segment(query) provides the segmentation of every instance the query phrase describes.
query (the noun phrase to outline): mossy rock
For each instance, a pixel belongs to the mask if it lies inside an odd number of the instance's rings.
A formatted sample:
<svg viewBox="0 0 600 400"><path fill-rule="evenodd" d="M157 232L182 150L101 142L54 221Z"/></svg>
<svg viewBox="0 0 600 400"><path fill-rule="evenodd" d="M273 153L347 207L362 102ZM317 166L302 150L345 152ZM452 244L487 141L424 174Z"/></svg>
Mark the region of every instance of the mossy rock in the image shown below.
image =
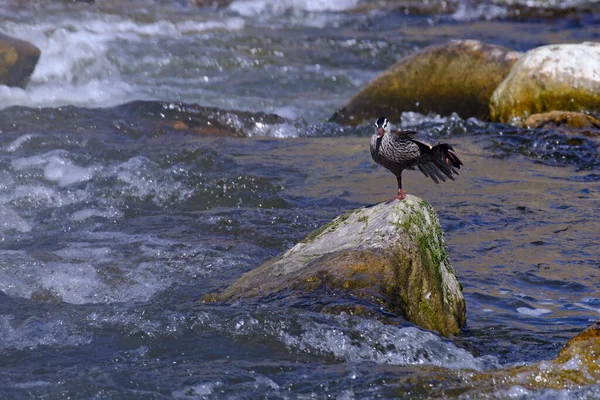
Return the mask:
<svg viewBox="0 0 600 400"><path fill-rule="evenodd" d="M25 87L36 65L41 53L37 47L30 43L6 35L0 34L0 85L19 87Z"/></svg>
<svg viewBox="0 0 600 400"><path fill-rule="evenodd" d="M598 113L600 109L600 74L597 66L600 65L600 43L585 42L580 44L566 44L542 46L529 51L515 64L510 73L493 93L490 104L490 111L493 121L507 123L524 120L536 113L543 113L555 110Z"/></svg>
<svg viewBox="0 0 600 400"><path fill-rule="evenodd" d="M317 296L322 292L343 294L373 304L378 308L402 317L420 327L437 331L444 335L458 335L466 320L465 300L455 273L449 261L443 232L435 211L425 202L410 194L405 200L358 209L342 215L320 228L282 255L249 272L220 293L207 295L203 300L212 302L235 301L247 299L271 299L281 293L311 293ZM331 312L348 309L338 304L335 308L326 305L318 311Z"/></svg>
<svg viewBox="0 0 600 400"><path fill-rule="evenodd" d="M423 379L441 387L437 390L428 393L430 398L514 398L508 394L515 386L526 392L520 398L547 398L543 396L536 396L536 391L580 389L585 386L596 386L600 380L600 323L595 323L573 338L563 347L555 358L528 365L511 366L487 371L480 371L464 369L460 370L442 368L431 366L420 367ZM400 386L396 393L400 398L405 395L404 388ZM527 391L533 391L528 396ZM443 386L438 384L444 382Z"/></svg>
<svg viewBox="0 0 600 400"><path fill-rule="evenodd" d="M455 112L464 118L473 117L489 121L489 100L497 86L507 75L520 54L504 47L488 44L473 40L462 40L429 47L400 61L389 68L367 85L342 109L335 113L331 120L342 124L355 125L366 119L374 119L381 116L396 118L400 113L408 111L449 115Z"/></svg>

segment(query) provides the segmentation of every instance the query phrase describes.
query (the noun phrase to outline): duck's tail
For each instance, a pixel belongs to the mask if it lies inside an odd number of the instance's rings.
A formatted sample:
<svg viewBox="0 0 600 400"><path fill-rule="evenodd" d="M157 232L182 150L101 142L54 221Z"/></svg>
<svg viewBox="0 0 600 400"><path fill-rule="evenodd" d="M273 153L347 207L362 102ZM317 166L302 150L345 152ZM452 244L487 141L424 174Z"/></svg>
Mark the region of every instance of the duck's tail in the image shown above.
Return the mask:
<svg viewBox="0 0 600 400"><path fill-rule="evenodd" d="M454 180L454 176L459 174L458 171L463 164L462 162L452 147L446 143L441 143L433 147L425 146L424 147L420 146L422 155L417 164L417 166L424 175L431 178L434 182L439 183L440 180L445 182L447 178Z"/></svg>

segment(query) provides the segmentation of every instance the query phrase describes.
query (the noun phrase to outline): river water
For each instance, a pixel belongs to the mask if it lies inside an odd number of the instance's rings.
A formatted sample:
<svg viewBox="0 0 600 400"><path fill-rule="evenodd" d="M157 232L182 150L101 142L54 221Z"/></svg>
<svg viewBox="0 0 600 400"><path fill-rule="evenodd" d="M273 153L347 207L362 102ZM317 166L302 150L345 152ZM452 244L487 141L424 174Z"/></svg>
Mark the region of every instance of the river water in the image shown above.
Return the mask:
<svg viewBox="0 0 600 400"><path fill-rule="evenodd" d="M367 82L397 60L428 45L458 38L473 38L522 50L549 43L600 39L599 14L514 20L500 4L462 5L444 16L373 12L347 13L356 1L289 0L277 3L237 0L225 9L199 9L181 2L99 2L95 5L57 2L2 2L0 31L35 43L43 52L27 89L0 87L0 393L7 399L111 398L150 399L189 398L344 398L446 397L460 392L463 397L563 398L600 395L600 385L562 391L501 387L493 394L461 389L461 369L487 370L553 358L568 339L600 317L600 180L597 138L543 130L527 130L470 119L408 113L392 118L453 145L467 167L456 182L437 185L415 172L405 173L405 189L431 202L441 217L453 264L466 294L468 324L461 337L448 340L410 326L389 326L359 317L322 315L303 307L248 303L225 305L199 303L202 295L224 288L244 273L286 250L314 229L347 210L388 199L395 193L395 177L372 162L368 149L371 126L347 128L323 122ZM202 117L217 121L237 136L202 136L173 123ZM221 112L203 107L277 114L282 117ZM431 378L431 367L446 371Z"/></svg>

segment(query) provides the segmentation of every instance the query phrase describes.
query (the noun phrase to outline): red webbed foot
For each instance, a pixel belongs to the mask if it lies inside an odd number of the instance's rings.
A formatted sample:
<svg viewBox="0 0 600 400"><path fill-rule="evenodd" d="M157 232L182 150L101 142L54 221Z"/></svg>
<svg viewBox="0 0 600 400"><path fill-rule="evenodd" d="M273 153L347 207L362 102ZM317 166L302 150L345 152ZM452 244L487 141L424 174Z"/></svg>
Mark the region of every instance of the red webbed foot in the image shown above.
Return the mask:
<svg viewBox="0 0 600 400"><path fill-rule="evenodd" d="M388 204L396 200L402 200L406 198L407 192L402 189L398 189L398 195L395 197L387 201L386 204Z"/></svg>

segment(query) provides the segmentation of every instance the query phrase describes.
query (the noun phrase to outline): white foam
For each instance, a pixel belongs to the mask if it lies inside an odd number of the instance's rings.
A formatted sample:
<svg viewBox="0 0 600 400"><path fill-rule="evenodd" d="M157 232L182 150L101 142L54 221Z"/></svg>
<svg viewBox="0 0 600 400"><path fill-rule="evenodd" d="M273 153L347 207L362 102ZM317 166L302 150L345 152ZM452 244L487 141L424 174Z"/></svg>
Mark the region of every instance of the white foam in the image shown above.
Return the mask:
<svg viewBox="0 0 600 400"><path fill-rule="evenodd" d="M55 150L44 154L15 159L11 161L12 168L17 171L40 167L43 166L43 174L45 179L52 182L58 183L59 186L68 186L73 184L87 181L91 179L95 172L95 168L91 167L80 167L72 163L69 159L67 153L61 150Z"/></svg>
<svg viewBox="0 0 600 400"><path fill-rule="evenodd" d="M110 34L112 38L119 37L125 37L131 39L142 36L175 37L188 33L198 33L216 30L242 30L245 26L245 21L241 18L235 17L231 17L220 20L209 20L205 21L189 20L174 22L163 20L145 23L126 19L120 16L112 16L107 18L97 19L92 19L86 22L74 21L70 21L70 28L76 30L85 31L100 35L105 35ZM132 34L135 36L128 36Z"/></svg>
<svg viewBox="0 0 600 400"><path fill-rule="evenodd" d="M164 288L165 284L158 275L149 269L147 264L134 265L131 269L116 270L109 272L109 280L99 274L97 268L89 262L81 263L81 259L72 259L72 262L48 262L43 271L35 272L35 279L42 288L50 291L58 296L65 302L75 304L100 303L106 303L128 301L147 301L158 291ZM112 251L101 249L100 259L94 259L97 255L89 251L87 255L94 264L104 263L119 259L120 255L112 255ZM75 255L67 255L66 261ZM110 282L114 279L118 284ZM86 253L81 256L85 258Z"/></svg>
<svg viewBox="0 0 600 400"><path fill-rule="evenodd" d="M581 298L582 303L583 302L590 303L600 304L600 298L596 297L585 297Z"/></svg>
<svg viewBox="0 0 600 400"><path fill-rule="evenodd" d="M326 316L316 313L288 311L284 314L268 314L235 316L227 323L215 322L215 318L199 316L198 323L238 336L269 337L281 342L292 351L327 357L333 357L351 364L371 363L397 365L430 365L454 369L463 369L484 370L498 367L497 358L490 356L476 357L436 334L412 327L402 328L383 324L377 321L344 315Z"/></svg>
<svg viewBox="0 0 600 400"><path fill-rule="evenodd" d="M254 376L254 381L249 381L229 382L227 388L229 392L242 393L265 393L265 390L269 392L270 396L275 398L285 398L285 396L278 395L282 389L278 384L268 377L258 374L254 371L251 372ZM207 382L186 386L172 392L173 399L204 399L208 398L219 397L220 388L223 384L222 381L218 381Z"/></svg>
<svg viewBox="0 0 600 400"><path fill-rule="evenodd" d="M26 382L20 383L15 383L10 386L21 389L27 389L36 388L44 386L48 386L52 385L52 383L47 381L30 381Z"/></svg>
<svg viewBox="0 0 600 400"><path fill-rule="evenodd" d="M459 21L471 21L484 19L485 20L490 20L505 17L508 13L507 8L502 6L491 4L479 4L474 6L469 2L459 2L456 11L451 16L452 19Z"/></svg>
<svg viewBox="0 0 600 400"><path fill-rule="evenodd" d="M489 398L497 398L501 399L503 398L510 399L518 399L537 398L532 391L518 385L516 385L506 389L502 389L496 390L493 394L494 396Z"/></svg>
<svg viewBox="0 0 600 400"><path fill-rule="evenodd" d="M233 18L228 18L223 21L209 21L205 22L189 21L185 21L177 24L177 30L183 33L203 32L209 30L220 30L222 29L230 31L236 31L241 30L245 28L245 23L244 19L240 18L232 17Z"/></svg>
<svg viewBox="0 0 600 400"><path fill-rule="evenodd" d="M75 261L83 259L88 260L94 260L94 262L102 262L111 260L113 252L111 248L107 247L87 247L84 245L75 244L54 252L53 253L66 260Z"/></svg>
<svg viewBox="0 0 600 400"><path fill-rule="evenodd" d="M15 296L27 298L30 298L33 291L31 286L28 283L16 276L13 276L13 271L7 272L0 269L0 290L9 296ZM6 262L6 258L7 254L13 253L17 253L19 252L2 251L0 253L3 257L3 267L7 268L11 265Z"/></svg>
<svg viewBox="0 0 600 400"><path fill-rule="evenodd" d="M91 208L87 208L78 211L70 215L70 220L75 221L84 221L90 218L94 218L98 217L100 218L115 219L119 219L123 217L123 212L115 208L110 208L103 210L95 209Z"/></svg>
<svg viewBox="0 0 600 400"><path fill-rule="evenodd" d="M329 324L318 323L313 320L303 321L302 326L302 334L293 333L283 329L277 334L289 348L313 354L330 355L354 363L359 363L367 361L383 364L406 365L432 365L447 368L460 369L465 368L479 370L485 369L496 365L496 361L488 357L477 358L465 350L460 348L432 333L415 328L399 328L382 324L376 321L359 319L345 320L342 315L334 318L341 325L337 328Z"/></svg>
<svg viewBox="0 0 600 400"><path fill-rule="evenodd" d="M36 292L47 292L64 302L76 304L122 302L123 301L146 301L171 282L161 277L167 268L164 260L151 263L130 263L119 268L123 255L121 251L122 241L115 246L88 246L83 243L70 246L53 252L54 256L52 261L41 261L26 252L0 252L3 262L0 271L0 290L10 296L29 298ZM116 267L107 269L107 264Z"/></svg>
<svg viewBox="0 0 600 400"><path fill-rule="evenodd" d="M11 161L11 165L14 170L19 171L43 165L47 162L48 157L55 155L53 154L58 154L63 153L60 151L54 151L41 155L37 155L33 156L14 159Z"/></svg>
<svg viewBox="0 0 600 400"><path fill-rule="evenodd" d="M574 305L581 307L581 308L589 310L597 313L600 314L600 309L599 307L595 307L582 303L575 303Z"/></svg>
<svg viewBox="0 0 600 400"><path fill-rule="evenodd" d="M180 182L176 181L169 174L147 158L142 156L137 156L112 168L108 173L109 176L116 176L120 182L126 186L126 191L131 195L143 199L151 198L154 203L160 206L165 204L170 199L182 201L193 195L194 189L186 186Z"/></svg>
<svg viewBox="0 0 600 400"><path fill-rule="evenodd" d="M53 23L41 23L34 25L7 24L7 33L31 42L41 49L41 55L26 90L0 86L0 107L15 105L38 106L57 106L69 104L84 106L101 106L116 105L127 99L132 89L130 85L122 81L118 68L108 57L110 42L116 39L115 29L105 22L105 32L101 33L88 29L94 25L94 21L85 21L77 22L65 20L62 26L57 26Z"/></svg>
<svg viewBox="0 0 600 400"><path fill-rule="evenodd" d="M22 145L28 141L36 135L26 134L28 135L23 135L4 147L5 152L14 152L20 148L22 147Z"/></svg>
<svg viewBox="0 0 600 400"><path fill-rule="evenodd" d="M558 390L552 389L528 389L522 386L516 385L506 389L498 389L486 396L481 396L475 389L475 394L472 398L512 399L526 399L563 400L572 399L576 400L583 399L596 399L600 398L600 385L595 384L591 385L586 385L578 387L569 387L565 389ZM462 398L470 398L468 391Z"/></svg>
<svg viewBox="0 0 600 400"><path fill-rule="evenodd" d="M257 122L254 127L251 131L247 133L249 137L259 136L260 137L290 138L296 138L299 134L297 129L292 125L287 123L279 124L268 124Z"/></svg>
<svg viewBox="0 0 600 400"><path fill-rule="evenodd" d="M14 324L12 316L8 315L0 315L0 349L17 349L34 348L38 346L51 346L56 347L75 346L89 343L92 340L88 337L71 333L68 328L67 322L60 319L51 320L47 322L37 317L30 317L19 325Z"/></svg>
<svg viewBox="0 0 600 400"><path fill-rule="evenodd" d="M88 198L89 193L81 190L61 192L52 187L34 184L17 186L9 195L7 201L17 202L21 205L25 204L36 207L43 206L49 207L54 206L58 207L80 202Z"/></svg>
<svg viewBox="0 0 600 400"><path fill-rule="evenodd" d="M207 397L205 397L213 394L216 387L223 385L219 380L214 382L208 382L195 385L191 386L187 386L182 389L174 391L172 394L173 398L178 399L203 399Z"/></svg>
<svg viewBox="0 0 600 400"><path fill-rule="evenodd" d="M0 233L4 233L12 231L25 232L31 232L32 226L15 211L7 206L8 205L3 205L0 209Z"/></svg>
<svg viewBox="0 0 600 400"><path fill-rule="evenodd" d="M74 165L70 161L57 157L52 157L48 162L44 169L44 176L47 180L57 182L61 186L68 186L73 184L87 181L91 179L94 172L94 168L84 168Z"/></svg>
<svg viewBox="0 0 600 400"><path fill-rule="evenodd" d="M90 264L49 262L43 272L38 273L39 284L45 289L50 290L61 298L65 302L74 304L97 303L105 302L108 300L106 295L110 290L101 282L101 278L97 273L96 269Z"/></svg>
<svg viewBox="0 0 600 400"><path fill-rule="evenodd" d="M292 120L298 118L298 111L295 107L289 106L284 106L282 107L278 107L273 109L272 112L284 118L287 118Z"/></svg>
<svg viewBox="0 0 600 400"><path fill-rule="evenodd" d="M261 375L256 377L254 387L257 388L261 387L265 387L269 389L274 390L280 389L280 386L270 378Z"/></svg>
<svg viewBox="0 0 600 400"><path fill-rule="evenodd" d="M239 0L229 4L229 9L238 13L243 16L250 17L258 16L265 13L278 14L283 14L289 10L293 10L309 12L335 12L344 11L350 9L358 4L359 0L337 0L333 1L329 0L282 0L274 2L270 0Z"/></svg>
<svg viewBox="0 0 600 400"><path fill-rule="evenodd" d="M553 311L547 309L541 308L536 308L534 309L526 307L519 307L516 309L518 313L530 316L541 316L543 315L552 313Z"/></svg>
<svg viewBox="0 0 600 400"><path fill-rule="evenodd" d="M432 114L426 115L415 112L403 112L401 115L401 122L400 127L405 128L412 127L426 123L433 124L445 124L451 121L460 120L460 118L455 112L451 116L443 117L437 114Z"/></svg>
<svg viewBox="0 0 600 400"><path fill-rule="evenodd" d="M135 42L155 37L178 37L210 31L226 30L230 31L244 29L245 23L243 19L236 17L202 21L194 20L187 20L176 22L162 20L145 23L113 15L104 15L98 18L92 14L87 14L79 18L48 22L38 21L34 24L13 22L3 23L3 31L10 35L34 43L41 51L41 55L28 85L25 89L0 86L0 108L16 105L31 106L51 106L74 105L88 107L106 107L124 103L136 99L147 100L152 99L152 94L146 86L140 86L133 81L137 75L124 75L122 71L136 69L136 59L125 60L114 50L120 48L123 43Z"/></svg>
<svg viewBox="0 0 600 400"><path fill-rule="evenodd" d="M109 107L114 106L138 99L143 100L152 99L145 93L134 94L134 86L122 81L107 79L93 79L85 81L85 76L83 82L71 83L64 83L60 81L33 82L27 86L26 90L14 87L0 86L0 109L12 106L45 107L56 107L68 105L74 105L84 107Z"/></svg>

